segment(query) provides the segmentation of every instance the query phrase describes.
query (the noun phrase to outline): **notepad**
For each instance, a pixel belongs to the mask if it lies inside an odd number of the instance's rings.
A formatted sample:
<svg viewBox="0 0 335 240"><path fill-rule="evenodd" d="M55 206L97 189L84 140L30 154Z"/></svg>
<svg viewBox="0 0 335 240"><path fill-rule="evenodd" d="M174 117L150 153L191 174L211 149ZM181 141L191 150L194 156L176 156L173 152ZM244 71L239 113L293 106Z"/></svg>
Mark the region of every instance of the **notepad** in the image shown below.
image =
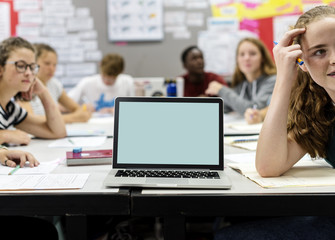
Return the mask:
<svg viewBox="0 0 335 240"><path fill-rule="evenodd" d="M265 188L297 187L316 186L335 186L335 171L325 160L321 159L322 160L301 160L293 167L281 176L277 177L270 177L264 178L260 176L256 170L254 161L250 162L238 163L228 163L228 166L232 168L256 183Z"/></svg>
<svg viewBox="0 0 335 240"><path fill-rule="evenodd" d="M232 146L241 148L249 150L254 151L257 149L257 143L259 136L260 135L251 135L249 136L233 136L225 137L224 139L224 143Z"/></svg>

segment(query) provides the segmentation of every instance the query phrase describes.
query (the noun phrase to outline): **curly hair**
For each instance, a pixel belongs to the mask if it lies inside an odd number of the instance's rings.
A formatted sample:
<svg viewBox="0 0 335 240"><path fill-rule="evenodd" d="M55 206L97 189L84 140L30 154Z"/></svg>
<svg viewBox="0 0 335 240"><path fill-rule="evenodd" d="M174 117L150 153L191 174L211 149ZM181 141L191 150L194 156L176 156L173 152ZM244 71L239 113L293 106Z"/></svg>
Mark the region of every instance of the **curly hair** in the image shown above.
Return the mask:
<svg viewBox="0 0 335 240"><path fill-rule="evenodd" d="M298 66L298 74L297 79L292 89L290 99L287 130L289 134L294 138L294 140L314 158L317 156L322 157L326 157L326 148L331 135L331 131L335 118L335 108L331 98L330 97L323 87L319 86L311 77L309 73L302 71ZM299 17L294 28L306 28L311 23L326 17L329 16L335 16L335 8L328 6L318 6L308 11ZM293 42L300 44L301 40L301 34Z"/></svg>
<svg viewBox="0 0 335 240"><path fill-rule="evenodd" d="M270 53L266 47L261 40L254 38L243 38L238 44L236 51L236 64L232 79L231 87L235 87L246 79L245 75L241 71L237 63L237 58L239 49L242 43L247 42L249 42L253 44L258 48L260 52L262 57L261 70L262 74L267 75L271 75L276 74L276 67L273 61Z"/></svg>

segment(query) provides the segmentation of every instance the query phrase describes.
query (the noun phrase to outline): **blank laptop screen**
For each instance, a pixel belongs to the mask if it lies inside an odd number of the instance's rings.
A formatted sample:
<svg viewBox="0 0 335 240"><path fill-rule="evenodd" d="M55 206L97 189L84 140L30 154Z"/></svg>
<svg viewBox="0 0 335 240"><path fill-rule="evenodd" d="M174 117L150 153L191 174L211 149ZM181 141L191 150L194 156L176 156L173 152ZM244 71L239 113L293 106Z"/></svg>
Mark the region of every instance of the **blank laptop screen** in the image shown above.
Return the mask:
<svg viewBox="0 0 335 240"><path fill-rule="evenodd" d="M220 129L219 114L223 112L219 110L220 104L215 102L144 102L121 101L119 104L118 115L118 121L114 124L118 124L117 140L117 154L117 164L134 165L132 164L167 165L219 165L220 141Z"/></svg>

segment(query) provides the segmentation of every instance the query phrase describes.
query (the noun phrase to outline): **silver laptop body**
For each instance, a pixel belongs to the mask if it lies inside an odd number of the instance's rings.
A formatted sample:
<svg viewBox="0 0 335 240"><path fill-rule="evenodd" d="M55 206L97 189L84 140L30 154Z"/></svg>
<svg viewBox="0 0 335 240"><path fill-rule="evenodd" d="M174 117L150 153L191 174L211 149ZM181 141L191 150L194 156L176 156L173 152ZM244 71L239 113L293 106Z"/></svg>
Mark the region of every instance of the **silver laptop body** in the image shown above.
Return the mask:
<svg viewBox="0 0 335 240"><path fill-rule="evenodd" d="M113 148L113 162L112 169L104 181L104 185L108 187L136 187L159 188L184 188L215 189L229 189L232 184L224 172L223 139L223 100L219 98L137 97L116 97L115 102Z"/></svg>

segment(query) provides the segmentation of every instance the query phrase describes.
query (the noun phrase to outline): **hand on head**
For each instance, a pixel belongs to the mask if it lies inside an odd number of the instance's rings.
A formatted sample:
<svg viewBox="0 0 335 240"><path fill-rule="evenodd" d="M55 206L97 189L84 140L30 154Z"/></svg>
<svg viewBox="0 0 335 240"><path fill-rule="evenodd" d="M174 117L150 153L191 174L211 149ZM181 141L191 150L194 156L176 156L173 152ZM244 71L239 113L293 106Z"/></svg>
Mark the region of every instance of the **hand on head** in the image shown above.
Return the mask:
<svg viewBox="0 0 335 240"><path fill-rule="evenodd" d="M22 91L21 96L23 99L28 101L31 100L34 95L38 95L42 93L46 90L46 88L40 80L36 77L35 77L33 82L28 91L27 92L23 92Z"/></svg>

